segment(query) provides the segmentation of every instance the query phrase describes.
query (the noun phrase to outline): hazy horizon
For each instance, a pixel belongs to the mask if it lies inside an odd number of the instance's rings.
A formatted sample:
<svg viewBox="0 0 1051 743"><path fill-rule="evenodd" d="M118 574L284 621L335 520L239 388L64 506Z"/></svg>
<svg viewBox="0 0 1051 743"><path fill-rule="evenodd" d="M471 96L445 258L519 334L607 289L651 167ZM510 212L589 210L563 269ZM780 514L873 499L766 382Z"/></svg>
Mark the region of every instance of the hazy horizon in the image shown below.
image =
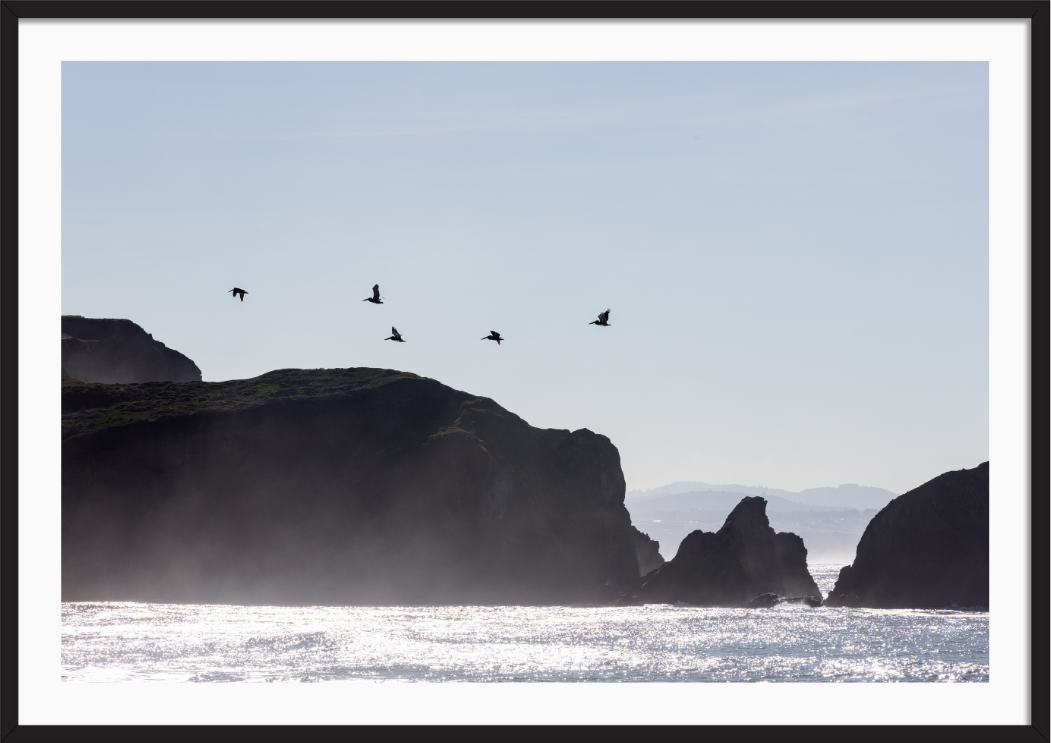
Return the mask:
<svg viewBox="0 0 1051 743"><path fill-rule="evenodd" d="M801 494L811 491L818 491L832 489L850 488L881 490L897 495L901 493L894 493L883 488L855 483L844 483L806 488L796 491L765 485L743 485L739 483L712 483L701 481L678 481L644 490L629 489L626 494L638 496L652 494L660 492L668 494L682 492L690 492L695 486L713 490L717 489L723 491L730 489L734 492L739 492L747 494L761 495L767 492L774 494L786 493L793 494Z"/></svg>
<svg viewBox="0 0 1051 743"><path fill-rule="evenodd" d="M199 364L205 380L245 379L280 368L376 367L405 370L490 398L537 427L595 430L617 445L630 491L687 481L771 483L789 492L856 482L902 494L942 473L988 461L988 64L977 63L62 63L62 312L129 319ZM386 304L361 302L378 281ZM393 324L406 336L405 344L383 342ZM588 325L608 307L611 328ZM507 339L500 345L480 339L495 328ZM249 291L242 303L227 292L235 285Z"/></svg>

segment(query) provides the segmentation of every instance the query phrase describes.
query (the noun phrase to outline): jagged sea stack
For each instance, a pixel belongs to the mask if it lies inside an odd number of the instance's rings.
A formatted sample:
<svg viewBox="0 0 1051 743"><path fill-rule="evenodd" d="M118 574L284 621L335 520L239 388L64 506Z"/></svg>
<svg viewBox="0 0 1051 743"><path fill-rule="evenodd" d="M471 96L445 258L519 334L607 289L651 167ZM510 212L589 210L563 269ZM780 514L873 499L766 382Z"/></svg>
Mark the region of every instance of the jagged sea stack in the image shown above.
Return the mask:
<svg viewBox="0 0 1051 743"><path fill-rule="evenodd" d="M803 540L793 533L775 533L766 515L766 499L757 496L743 498L730 514L717 533L694 531L683 540L675 557L647 578L642 586L639 596L644 603L672 603L681 601L700 606L737 606L761 594L770 593L788 597L809 596L821 597L821 593L808 570Z"/></svg>
<svg viewBox="0 0 1051 743"><path fill-rule="evenodd" d="M633 526L632 530L634 543L640 572L640 576L644 576L666 563L659 551L659 542L653 539Z"/></svg>
<svg viewBox="0 0 1051 743"><path fill-rule="evenodd" d="M62 505L62 599L247 604L524 604L596 602L607 588L636 583L639 573L618 450L606 437L591 432L538 429L491 401L406 372L361 369L281 370L248 380L208 383L67 386L63 388Z"/></svg>
<svg viewBox="0 0 1051 743"><path fill-rule="evenodd" d="M855 606L875 608L916 608L958 606L989 606L989 466L987 462L972 469L948 472L894 499L871 520L859 542L854 563L842 569L838 580L826 603L830 606Z"/></svg>
<svg viewBox="0 0 1051 743"><path fill-rule="evenodd" d="M62 377L92 383L189 382L202 380L202 373L195 363L183 354L167 347L134 322L124 319L97 319L72 316L62 316Z"/></svg>

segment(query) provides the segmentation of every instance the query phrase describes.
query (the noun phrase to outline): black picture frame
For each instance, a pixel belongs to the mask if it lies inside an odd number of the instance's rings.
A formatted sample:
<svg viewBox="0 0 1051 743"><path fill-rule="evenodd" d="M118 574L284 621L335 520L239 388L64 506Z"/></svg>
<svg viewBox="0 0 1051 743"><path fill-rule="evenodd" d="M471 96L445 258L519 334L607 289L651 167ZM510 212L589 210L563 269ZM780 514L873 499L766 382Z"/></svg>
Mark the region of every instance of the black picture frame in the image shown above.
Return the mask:
<svg viewBox="0 0 1051 743"><path fill-rule="evenodd" d="M1030 296L1042 311L1029 316L1030 376L1042 384L1030 388L1029 438L1034 430L1047 430L1047 316L1048 193L1049 69L1048 34L1051 3L1028 0L933 2L858 1L786 2L635 0L580 2L435 0L430 2L311 0L215 0L6 0L0 4L0 287L0 324L3 340L0 356L0 590L3 610L0 620L0 741L251 740L344 740L350 735L372 738L420 734L404 728L309 726L33 726L19 724L19 635L18 424L19 420L18 165L19 21L23 19L321 19L333 18L498 19L924 19L1029 19L1030 25L1029 94L1030 116ZM584 727L572 731L548 726L502 728L460 727L444 731L463 739L480 739L498 735L628 738L647 731L658 735L697 734L719 740L785 739L815 741L870 740L1049 741L1048 675L1043 671L1048 653L1047 603L1031 599L1029 683L1031 724L1015 726L824 726L815 724L767 726L701 726L687 731L676 728ZM1049 584L1048 470L1030 460L1030 597L1040 596ZM812 709L807 718L818 718L821 711Z"/></svg>

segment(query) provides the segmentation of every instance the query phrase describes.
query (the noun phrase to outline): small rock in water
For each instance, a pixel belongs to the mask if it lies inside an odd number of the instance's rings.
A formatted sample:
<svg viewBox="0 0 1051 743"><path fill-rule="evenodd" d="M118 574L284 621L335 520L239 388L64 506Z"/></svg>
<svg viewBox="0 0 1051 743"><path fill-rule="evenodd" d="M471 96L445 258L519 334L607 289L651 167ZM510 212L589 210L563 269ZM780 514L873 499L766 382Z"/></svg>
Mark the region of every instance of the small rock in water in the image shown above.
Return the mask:
<svg viewBox="0 0 1051 743"><path fill-rule="evenodd" d="M825 603L826 606L832 607L857 608L860 606L860 599L855 593L849 593L835 597L830 597Z"/></svg>
<svg viewBox="0 0 1051 743"><path fill-rule="evenodd" d="M740 608L771 608L785 601L785 597L779 595L774 593L763 593L740 605Z"/></svg>
<svg viewBox="0 0 1051 743"><path fill-rule="evenodd" d="M822 606L822 598L813 596L786 597L773 593L765 593L757 596L749 601L739 605L737 608L771 608L783 603L794 604L803 604L810 607L818 607Z"/></svg>
<svg viewBox="0 0 1051 743"><path fill-rule="evenodd" d="M802 604L814 608L819 607L823 605L822 599L820 597L810 596L802 596L798 597L784 598L785 603L798 604Z"/></svg>

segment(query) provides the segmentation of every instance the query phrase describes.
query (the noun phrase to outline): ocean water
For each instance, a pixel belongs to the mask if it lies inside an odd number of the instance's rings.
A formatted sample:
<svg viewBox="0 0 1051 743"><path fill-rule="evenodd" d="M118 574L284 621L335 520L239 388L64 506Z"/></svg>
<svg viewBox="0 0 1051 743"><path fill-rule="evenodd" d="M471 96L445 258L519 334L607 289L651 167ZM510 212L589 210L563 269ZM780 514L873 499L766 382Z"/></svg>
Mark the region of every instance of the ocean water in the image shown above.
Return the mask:
<svg viewBox="0 0 1051 743"><path fill-rule="evenodd" d="M478 606L371 607L262 607L114 602L62 604L62 679L67 681L278 682L366 681L584 682L705 681L772 682L981 682L989 680L989 616L986 611L834 609L787 606L759 610L709 609L682 605L609 608ZM811 565L811 573L826 596L835 581L840 565Z"/></svg>

